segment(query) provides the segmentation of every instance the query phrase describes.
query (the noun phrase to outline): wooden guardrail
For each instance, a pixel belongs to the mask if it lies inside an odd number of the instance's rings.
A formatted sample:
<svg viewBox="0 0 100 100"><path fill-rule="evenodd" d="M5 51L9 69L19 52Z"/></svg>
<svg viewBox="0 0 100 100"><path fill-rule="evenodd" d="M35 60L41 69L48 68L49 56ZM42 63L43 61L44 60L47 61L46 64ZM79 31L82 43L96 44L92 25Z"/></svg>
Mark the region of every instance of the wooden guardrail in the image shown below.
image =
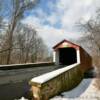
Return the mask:
<svg viewBox="0 0 100 100"><path fill-rule="evenodd" d="M0 65L0 70L7 70L18 69L29 68L36 67L40 67L41 66L42 67L54 65L54 63L52 62L41 62L39 63L30 63L20 64L16 64L4 65Z"/></svg>

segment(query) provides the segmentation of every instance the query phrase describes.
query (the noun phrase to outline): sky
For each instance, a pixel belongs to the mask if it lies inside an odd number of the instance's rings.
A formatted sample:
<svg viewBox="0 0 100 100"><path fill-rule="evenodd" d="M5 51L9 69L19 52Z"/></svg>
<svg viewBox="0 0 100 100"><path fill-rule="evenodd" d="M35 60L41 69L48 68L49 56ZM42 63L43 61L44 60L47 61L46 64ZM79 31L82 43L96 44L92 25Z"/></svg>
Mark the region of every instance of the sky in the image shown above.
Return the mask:
<svg viewBox="0 0 100 100"><path fill-rule="evenodd" d="M40 0L40 1L34 9L29 12L26 12L25 15L26 16L23 20L22 23L26 24L30 27L34 28L37 32L43 39L45 42L49 47L53 47L56 43L64 39L71 40L69 39L77 40L85 36L82 31L77 28L77 23L81 22L84 23L86 22L95 15L95 12L99 6L100 1L98 0Z"/></svg>

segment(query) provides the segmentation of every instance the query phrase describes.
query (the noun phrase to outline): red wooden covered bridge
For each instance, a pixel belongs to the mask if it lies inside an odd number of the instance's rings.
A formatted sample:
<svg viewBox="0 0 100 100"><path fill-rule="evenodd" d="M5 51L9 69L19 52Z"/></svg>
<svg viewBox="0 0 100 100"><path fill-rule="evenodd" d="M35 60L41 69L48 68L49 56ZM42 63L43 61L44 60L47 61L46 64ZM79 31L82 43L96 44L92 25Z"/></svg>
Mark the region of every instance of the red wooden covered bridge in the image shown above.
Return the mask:
<svg viewBox="0 0 100 100"><path fill-rule="evenodd" d="M66 65L66 66L76 63L80 63L81 61L82 66L85 66L81 69L86 69L87 70L92 68L91 63L92 65L92 60L90 55L80 46L69 41L64 39L64 40L60 42L53 47L54 50L53 55L53 62L57 65Z"/></svg>

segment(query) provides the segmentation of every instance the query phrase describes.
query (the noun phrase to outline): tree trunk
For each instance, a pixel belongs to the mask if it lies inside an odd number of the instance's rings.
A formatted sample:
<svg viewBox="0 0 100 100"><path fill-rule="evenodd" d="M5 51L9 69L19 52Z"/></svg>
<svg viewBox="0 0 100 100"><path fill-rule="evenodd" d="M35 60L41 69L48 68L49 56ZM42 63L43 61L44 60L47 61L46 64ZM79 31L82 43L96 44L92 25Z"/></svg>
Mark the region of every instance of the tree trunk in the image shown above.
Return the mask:
<svg viewBox="0 0 100 100"><path fill-rule="evenodd" d="M13 43L13 34L16 24L16 18L14 16L11 22L12 22L10 25L10 27L8 31L8 42L7 40L8 44L8 51L7 54L8 52L7 57L7 64L10 64L11 55Z"/></svg>

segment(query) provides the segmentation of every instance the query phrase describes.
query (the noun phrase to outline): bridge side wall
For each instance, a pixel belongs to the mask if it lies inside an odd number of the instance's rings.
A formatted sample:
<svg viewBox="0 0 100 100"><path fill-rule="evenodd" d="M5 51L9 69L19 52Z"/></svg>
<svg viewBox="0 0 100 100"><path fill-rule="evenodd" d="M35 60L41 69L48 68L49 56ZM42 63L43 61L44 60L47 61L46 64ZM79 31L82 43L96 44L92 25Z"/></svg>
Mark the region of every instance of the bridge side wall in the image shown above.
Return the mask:
<svg viewBox="0 0 100 100"><path fill-rule="evenodd" d="M81 65L81 69L83 73L87 71L92 68L92 59L90 55L82 48L80 46L80 57Z"/></svg>
<svg viewBox="0 0 100 100"><path fill-rule="evenodd" d="M32 87L33 96L34 100L36 99L37 100L49 100L49 98L54 96L64 91L66 91L72 89L78 85L83 78L83 75L80 70L80 64L76 66L57 76L54 78L42 84L35 83L33 82L31 83Z"/></svg>

